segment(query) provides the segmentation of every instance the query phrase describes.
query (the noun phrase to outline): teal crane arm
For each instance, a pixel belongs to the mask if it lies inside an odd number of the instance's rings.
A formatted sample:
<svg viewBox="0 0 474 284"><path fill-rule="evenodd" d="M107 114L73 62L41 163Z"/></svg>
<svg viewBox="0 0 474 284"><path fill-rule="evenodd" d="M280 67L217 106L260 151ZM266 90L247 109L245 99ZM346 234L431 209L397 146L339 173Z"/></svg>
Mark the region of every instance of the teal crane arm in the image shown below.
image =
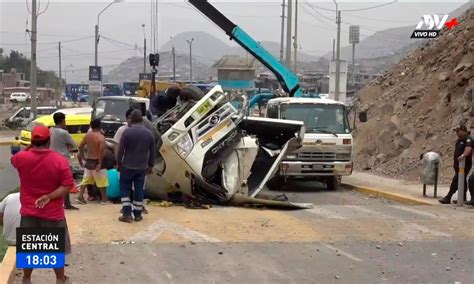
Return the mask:
<svg viewBox="0 0 474 284"><path fill-rule="evenodd" d="M238 44L251 54L274 74L285 92L291 97L302 97L302 91L299 82L298 77L281 63L241 28L231 21L206 0L189 0L189 2L219 27L224 30L231 40L235 40Z"/></svg>

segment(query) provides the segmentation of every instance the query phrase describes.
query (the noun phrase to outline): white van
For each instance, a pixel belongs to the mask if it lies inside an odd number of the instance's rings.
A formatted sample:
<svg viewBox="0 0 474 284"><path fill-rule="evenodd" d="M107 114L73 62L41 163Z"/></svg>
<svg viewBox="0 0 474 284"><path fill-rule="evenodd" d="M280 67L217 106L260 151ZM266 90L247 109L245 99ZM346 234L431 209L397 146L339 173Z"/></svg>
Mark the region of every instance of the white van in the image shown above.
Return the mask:
<svg viewBox="0 0 474 284"><path fill-rule="evenodd" d="M14 129L26 126L29 122L33 120L33 114L30 107L23 107L19 109L14 113L14 114L5 120L5 125L10 128ZM57 109L57 107L53 106L40 106L38 107L37 108L37 117L53 114Z"/></svg>
<svg viewBox="0 0 474 284"><path fill-rule="evenodd" d="M13 103L22 102L26 102L30 100L30 95L26 93L22 92L15 92L11 94L9 100Z"/></svg>

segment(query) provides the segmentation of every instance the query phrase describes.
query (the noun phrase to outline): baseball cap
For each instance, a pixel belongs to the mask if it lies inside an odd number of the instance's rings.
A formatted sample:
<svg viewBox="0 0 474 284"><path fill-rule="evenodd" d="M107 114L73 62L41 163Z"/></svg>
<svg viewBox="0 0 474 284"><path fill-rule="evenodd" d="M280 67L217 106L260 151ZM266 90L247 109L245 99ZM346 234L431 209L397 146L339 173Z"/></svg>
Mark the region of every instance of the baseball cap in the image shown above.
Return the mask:
<svg viewBox="0 0 474 284"><path fill-rule="evenodd" d="M461 130L468 132L467 131L467 127L464 125L460 125L458 126L452 130L456 131Z"/></svg>
<svg viewBox="0 0 474 284"><path fill-rule="evenodd" d="M50 137L50 131L48 127L42 125L38 125L34 127L31 134L31 140L37 141L41 141L46 140Z"/></svg>

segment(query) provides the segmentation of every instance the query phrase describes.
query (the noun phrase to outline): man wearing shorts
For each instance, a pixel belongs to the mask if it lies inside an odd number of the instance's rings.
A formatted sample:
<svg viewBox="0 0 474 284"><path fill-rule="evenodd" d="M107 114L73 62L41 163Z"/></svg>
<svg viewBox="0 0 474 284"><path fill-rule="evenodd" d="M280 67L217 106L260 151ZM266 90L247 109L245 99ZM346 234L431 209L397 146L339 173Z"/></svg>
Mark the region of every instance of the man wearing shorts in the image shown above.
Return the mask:
<svg viewBox="0 0 474 284"><path fill-rule="evenodd" d="M31 136L31 146L27 149L18 153L11 157L11 163L17 170L19 174L20 184L20 199L21 207L20 212L21 218L19 227L42 228L65 228L66 238L66 254L70 254L71 248L70 241L65 217L64 204L64 196L69 193L74 184L68 161L59 154L49 149L50 145L50 131L46 126L38 125L33 128ZM64 268L55 268L54 271L57 279L56 283L66 283L67 279ZM31 276L34 269L24 269L23 283L31 283Z"/></svg>
<svg viewBox="0 0 474 284"><path fill-rule="evenodd" d="M95 185L99 190L101 197L101 204L107 204L106 188L108 185L108 177L107 170L101 166L106 153L106 147L105 138L101 131L101 123L100 119L93 119L90 124L92 131L88 132L79 146L79 153L78 158L80 165L84 167L84 175L82 183L81 183L79 195L77 201L85 205L84 192L88 185ZM85 158L84 151L85 146L87 146L87 155Z"/></svg>

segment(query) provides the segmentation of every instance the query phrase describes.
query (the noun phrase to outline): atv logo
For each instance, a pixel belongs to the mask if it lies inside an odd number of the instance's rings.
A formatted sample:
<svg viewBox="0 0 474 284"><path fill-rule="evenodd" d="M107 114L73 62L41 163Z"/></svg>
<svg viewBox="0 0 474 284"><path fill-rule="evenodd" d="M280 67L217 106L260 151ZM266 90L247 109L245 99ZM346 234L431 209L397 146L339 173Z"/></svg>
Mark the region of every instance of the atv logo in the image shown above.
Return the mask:
<svg viewBox="0 0 474 284"><path fill-rule="evenodd" d="M437 38L440 32L445 25L448 30L459 24L458 23L456 17L447 22L449 15L445 14L446 15L438 15L432 14L434 15L425 15L421 18L411 36L411 38L417 38L421 39L432 38Z"/></svg>

